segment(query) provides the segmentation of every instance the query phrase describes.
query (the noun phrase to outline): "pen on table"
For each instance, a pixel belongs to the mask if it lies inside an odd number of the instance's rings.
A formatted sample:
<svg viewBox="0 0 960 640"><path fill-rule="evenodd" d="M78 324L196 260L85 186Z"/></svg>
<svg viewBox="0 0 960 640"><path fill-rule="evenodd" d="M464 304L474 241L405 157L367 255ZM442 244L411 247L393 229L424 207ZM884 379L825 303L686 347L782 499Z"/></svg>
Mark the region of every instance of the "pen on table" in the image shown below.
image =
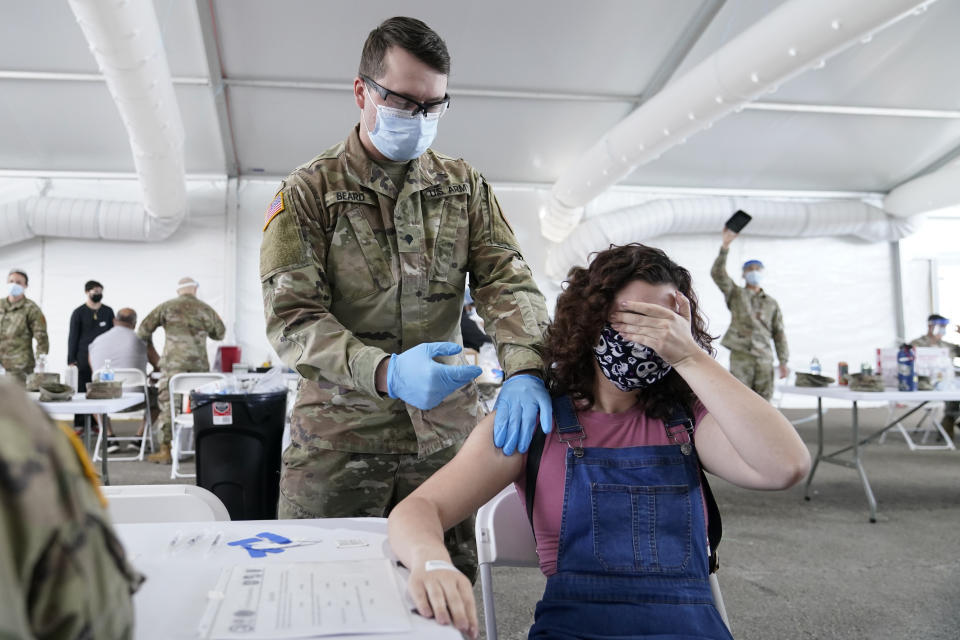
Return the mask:
<svg viewBox="0 0 960 640"><path fill-rule="evenodd" d="M213 539L205 554L206 555L212 552L222 537L222 532L217 532L216 536Z"/></svg>

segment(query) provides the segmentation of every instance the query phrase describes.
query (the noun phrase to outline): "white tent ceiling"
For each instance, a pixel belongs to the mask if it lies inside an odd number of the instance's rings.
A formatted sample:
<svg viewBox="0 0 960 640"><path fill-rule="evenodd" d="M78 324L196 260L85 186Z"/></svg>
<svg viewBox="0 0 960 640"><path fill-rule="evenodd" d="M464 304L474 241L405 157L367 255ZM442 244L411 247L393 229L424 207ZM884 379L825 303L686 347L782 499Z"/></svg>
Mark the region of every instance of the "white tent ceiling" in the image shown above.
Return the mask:
<svg viewBox="0 0 960 640"><path fill-rule="evenodd" d="M189 174L282 175L344 136L358 117L349 92L365 33L386 16L406 14L422 18L446 38L453 60L450 88L453 108L443 120L435 148L467 158L494 182L552 183L568 164L673 75L696 64L780 3L775 0L608 0L593 2L506 2L369 1L361 3L296 0L154 0L186 132L186 167ZM960 37L960 0L939 0L923 14L900 22L831 60L825 69L804 73L778 91L635 171L623 183L650 186L753 189L884 192L957 154L960 143ZM0 170L8 173L131 172L133 164L124 127L68 4L59 0L0 0ZM808 105L880 109L872 114L809 113Z"/></svg>

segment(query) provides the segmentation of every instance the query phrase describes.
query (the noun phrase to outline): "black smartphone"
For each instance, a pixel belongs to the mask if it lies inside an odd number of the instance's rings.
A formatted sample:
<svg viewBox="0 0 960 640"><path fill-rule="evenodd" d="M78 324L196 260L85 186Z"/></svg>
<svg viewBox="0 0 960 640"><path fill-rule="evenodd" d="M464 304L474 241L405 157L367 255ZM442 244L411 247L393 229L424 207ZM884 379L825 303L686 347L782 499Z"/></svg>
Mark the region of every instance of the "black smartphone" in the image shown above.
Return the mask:
<svg viewBox="0 0 960 640"><path fill-rule="evenodd" d="M752 219L752 216L741 210L737 210L725 223L724 227L738 234Z"/></svg>

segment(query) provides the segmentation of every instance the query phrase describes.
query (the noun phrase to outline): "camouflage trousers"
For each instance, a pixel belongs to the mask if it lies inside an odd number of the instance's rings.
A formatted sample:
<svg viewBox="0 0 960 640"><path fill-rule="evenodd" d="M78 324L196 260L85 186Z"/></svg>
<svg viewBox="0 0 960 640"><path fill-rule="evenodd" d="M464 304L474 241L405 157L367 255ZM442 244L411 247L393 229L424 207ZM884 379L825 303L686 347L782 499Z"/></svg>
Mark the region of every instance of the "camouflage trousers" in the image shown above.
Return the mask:
<svg viewBox="0 0 960 640"><path fill-rule="evenodd" d="M161 378L158 383L159 395L158 399L160 411L159 416L155 424L157 435L160 443L169 445L172 440L170 395L169 390L169 380L175 375L179 373L185 373L189 371L169 370L163 369ZM182 394L177 394L173 401L178 402L178 414L182 405Z"/></svg>
<svg viewBox="0 0 960 640"><path fill-rule="evenodd" d="M309 450L293 442L283 454L278 511L278 518L386 517L395 506L454 456L460 447L456 445L419 459L416 454L372 454L313 449ZM455 566L474 583L478 570L473 516L445 532L445 545Z"/></svg>
<svg viewBox="0 0 960 640"><path fill-rule="evenodd" d="M731 351L730 360L730 371L732 375L749 387L768 401L772 398L774 387L774 365L772 361L761 359L747 353L739 351Z"/></svg>

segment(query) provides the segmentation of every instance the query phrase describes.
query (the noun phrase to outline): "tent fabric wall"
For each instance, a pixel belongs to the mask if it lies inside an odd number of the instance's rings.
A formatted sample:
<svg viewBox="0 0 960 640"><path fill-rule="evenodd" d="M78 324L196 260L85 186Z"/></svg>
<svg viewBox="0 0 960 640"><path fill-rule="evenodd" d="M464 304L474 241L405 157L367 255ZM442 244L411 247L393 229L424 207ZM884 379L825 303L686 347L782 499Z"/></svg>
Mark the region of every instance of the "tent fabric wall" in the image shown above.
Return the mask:
<svg viewBox="0 0 960 640"><path fill-rule="evenodd" d="M199 296L223 315L232 296L237 315L225 319L229 337L242 347L247 362L279 361L266 339L259 279L259 254L264 212L280 183L277 178L241 179L238 186L235 256L228 248L230 244L225 181L188 181L191 213L173 236L162 243L104 242L58 238L36 238L0 248L0 270L18 266L27 270L32 280L27 294L41 304L48 319L51 337L51 365L55 371L65 367L68 321L72 309L83 303L83 283L92 277L105 283L105 302L113 307L132 306L142 318L153 306L174 295L176 279L189 274L201 282ZM739 238L732 247L727 270L737 279L741 262L754 256L766 262L769 273L765 288L782 304L791 350L790 367L804 371L815 354L829 374L841 358L854 367L873 358L874 349L896 342L891 245L839 237L810 239L745 237ZM538 210L549 194L548 189L507 184L493 186L551 310L561 285L543 272L548 245L539 239ZM708 272L719 247L719 232L715 235L668 235L648 240L690 270L713 336L721 336L729 322L729 313ZM928 270L904 268L904 287L908 303L907 334L922 334L929 309L928 294L911 297L911 292L930 291ZM137 193L135 180L57 182L53 192L66 197L83 197L94 194L120 200ZM935 253L950 250L949 242L931 246L923 229L908 241ZM935 234L960 226L960 220L935 226ZM729 354L720 347L717 359L726 364ZM915 251L905 260L926 259ZM800 401L787 396L785 406ZM236 259L235 268L228 268L228 261ZM217 345L210 343L211 356Z"/></svg>

